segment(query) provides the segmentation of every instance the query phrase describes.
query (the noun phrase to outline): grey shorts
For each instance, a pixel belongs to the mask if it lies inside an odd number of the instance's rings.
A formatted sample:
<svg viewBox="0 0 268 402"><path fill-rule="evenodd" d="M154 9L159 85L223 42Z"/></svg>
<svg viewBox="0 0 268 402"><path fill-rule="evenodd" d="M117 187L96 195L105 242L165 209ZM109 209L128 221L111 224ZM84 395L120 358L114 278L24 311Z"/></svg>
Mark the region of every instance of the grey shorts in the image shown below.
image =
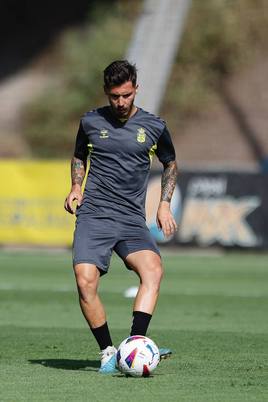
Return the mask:
<svg viewBox="0 0 268 402"><path fill-rule="evenodd" d="M112 253L114 250L124 262L127 268L131 269L125 262L126 257L131 253L142 250L151 250L161 255L155 241L152 236L143 219L138 219L126 217L115 217L89 216L85 214L77 217L76 225L74 234L73 249L73 264L84 263L88 263L96 265L100 271L101 275L107 273L109 266Z"/></svg>

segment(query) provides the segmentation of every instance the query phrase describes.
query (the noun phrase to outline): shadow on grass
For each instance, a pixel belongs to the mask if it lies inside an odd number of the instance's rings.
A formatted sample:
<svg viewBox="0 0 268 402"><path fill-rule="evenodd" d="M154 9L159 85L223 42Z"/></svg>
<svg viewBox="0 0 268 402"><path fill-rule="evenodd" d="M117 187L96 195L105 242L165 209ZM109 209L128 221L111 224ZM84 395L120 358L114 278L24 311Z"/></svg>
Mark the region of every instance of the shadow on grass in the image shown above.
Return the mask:
<svg viewBox="0 0 268 402"><path fill-rule="evenodd" d="M98 360L82 360L60 359L41 359L39 360L28 360L29 363L34 364L39 364L44 366L47 367L59 369L70 370L75 370L94 371L98 371L100 365L100 361Z"/></svg>

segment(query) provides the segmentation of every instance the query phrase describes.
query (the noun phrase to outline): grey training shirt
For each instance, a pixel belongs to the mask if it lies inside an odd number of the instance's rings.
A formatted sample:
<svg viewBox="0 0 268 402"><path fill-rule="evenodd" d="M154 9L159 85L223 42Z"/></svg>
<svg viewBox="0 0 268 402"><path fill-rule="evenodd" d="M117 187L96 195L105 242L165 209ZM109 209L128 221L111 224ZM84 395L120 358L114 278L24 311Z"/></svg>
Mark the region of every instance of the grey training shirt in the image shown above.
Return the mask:
<svg viewBox="0 0 268 402"><path fill-rule="evenodd" d="M82 117L77 135L74 156L79 159L84 160L89 156L90 160L90 167L84 191L83 202L77 211L77 215L84 214L107 216L123 215L128 216L140 216L145 218L145 200L151 162L154 152L163 164L175 160L175 151L165 122L152 114L140 109L130 118L123 123L114 116L109 106L101 108L88 112Z"/></svg>

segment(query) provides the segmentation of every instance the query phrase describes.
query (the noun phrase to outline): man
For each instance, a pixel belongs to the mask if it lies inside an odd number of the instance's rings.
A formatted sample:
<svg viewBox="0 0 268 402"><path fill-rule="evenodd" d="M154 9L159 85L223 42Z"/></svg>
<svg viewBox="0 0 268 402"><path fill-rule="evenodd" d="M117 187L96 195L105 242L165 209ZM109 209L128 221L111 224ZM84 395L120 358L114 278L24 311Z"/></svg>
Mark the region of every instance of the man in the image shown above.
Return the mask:
<svg viewBox="0 0 268 402"><path fill-rule="evenodd" d="M169 236L176 230L177 226L170 210L170 202L176 182L177 171L174 148L164 121L134 105L134 100L138 89L136 67L124 60L111 63L104 71L104 90L110 105L86 113L81 120L77 136L74 155L71 162L71 173L72 185L71 190L65 201L65 208L69 213L74 214L73 202L77 201L76 217L77 216L73 247L73 262L81 310L101 350L101 373L115 372L116 351L111 339L105 312L97 291L100 277L108 271L110 259L113 250L121 257L127 267L135 272L141 281L133 309L133 321L130 335L145 335L157 301L163 271L159 250L145 223L145 198L152 156L156 154L163 165L161 198L157 214L157 224L165 236ZM81 189L82 183L85 176L88 155L90 159L90 167L83 196ZM162 351L163 356L171 351Z"/></svg>

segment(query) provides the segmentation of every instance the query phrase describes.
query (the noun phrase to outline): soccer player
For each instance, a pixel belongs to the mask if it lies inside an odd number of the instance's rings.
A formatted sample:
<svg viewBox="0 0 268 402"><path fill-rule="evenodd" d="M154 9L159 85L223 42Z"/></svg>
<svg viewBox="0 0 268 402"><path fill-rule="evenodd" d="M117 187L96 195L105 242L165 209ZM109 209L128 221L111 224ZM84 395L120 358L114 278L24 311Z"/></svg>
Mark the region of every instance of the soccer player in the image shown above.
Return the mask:
<svg viewBox="0 0 268 402"><path fill-rule="evenodd" d="M112 62L104 71L104 90L110 104L88 112L82 117L77 135L74 155L71 162L71 175L72 185L71 190L65 201L65 210L72 214L76 213L76 225L73 246L73 264L82 312L101 350L101 373L115 373L116 349L112 342L103 305L98 294L99 278L108 271L112 251L116 252L124 262L127 268L132 270L138 275L140 283L133 307L133 319L130 335L145 335L157 302L163 270L159 250L145 223L145 198L152 156L154 152L163 165L161 196L156 218L158 226L167 237L173 234L177 226L170 210L171 199L176 182L177 170L174 149L169 132L164 121L136 106L134 102L138 87L136 67L125 60ZM86 172L88 158L91 163L83 195L81 189ZM172 352L168 350L160 350L161 358ZM76 212L73 205L74 201L78 202Z"/></svg>

